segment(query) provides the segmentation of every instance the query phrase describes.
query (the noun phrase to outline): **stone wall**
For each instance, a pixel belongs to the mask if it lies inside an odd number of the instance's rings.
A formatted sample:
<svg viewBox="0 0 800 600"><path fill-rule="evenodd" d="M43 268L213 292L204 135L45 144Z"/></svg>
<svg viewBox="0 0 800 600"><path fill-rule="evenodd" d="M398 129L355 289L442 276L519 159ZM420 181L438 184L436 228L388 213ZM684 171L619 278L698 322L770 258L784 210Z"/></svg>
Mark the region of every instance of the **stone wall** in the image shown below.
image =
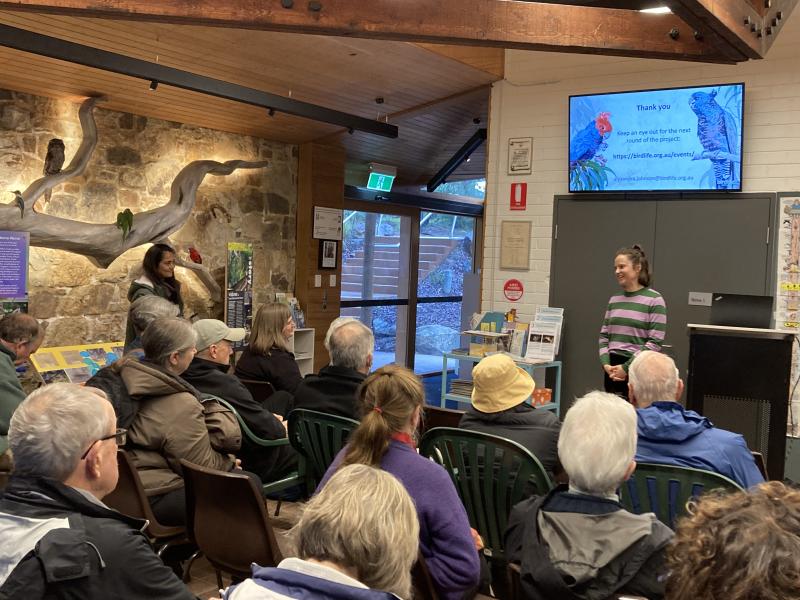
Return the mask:
<svg viewBox="0 0 800 600"><path fill-rule="evenodd" d="M113 223L118 212L128 207L135 213L166 203L173 177L190 161L201 159L227 160L235 159L271 161L266 169L237 171L226 177L207 176L197 192L196 208L183 228L171 237L176 242L193 243L223 289L227 241L253 242L254 246L254 304L274 299L273 293L294 290L297 177L297 146L97 108L98 145L85 173L54 189L49 205L39 199L37 211L86 222ZM126 296L130 282L137 277L146 245L126 252L107 269L97 268L83 256L44 248L31 248L29 273L30 313L48 323L45 346L122 340L128 304ZM75 103L0 89L0 191L23 189L41 175L48 142L53 136L65 140L67 166L82 138ZM211 302L205 288L191 271L178 268L175 275L183 284L187 316L222 318L224 304ZM7 203L13 199L10 193L0 200Z"/></svg>

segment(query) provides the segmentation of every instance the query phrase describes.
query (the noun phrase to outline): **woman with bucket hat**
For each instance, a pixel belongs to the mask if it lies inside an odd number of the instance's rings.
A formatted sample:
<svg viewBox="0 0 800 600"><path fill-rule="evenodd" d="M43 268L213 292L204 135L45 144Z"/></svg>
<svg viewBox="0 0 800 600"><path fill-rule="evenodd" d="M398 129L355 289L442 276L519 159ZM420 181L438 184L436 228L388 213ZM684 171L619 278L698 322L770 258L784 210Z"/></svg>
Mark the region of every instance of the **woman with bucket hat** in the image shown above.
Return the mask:
<svg viewBox="0 0 800 600"><path fill-rule="evenodd" d="M557 451L557 446L560 424L558 417L550 411L537 409L527 403L535 387L535 382L527 371L517 366L509 356L502 354L495 354L483 358L472 371L473 383L472 404L460 421L460 428L482 432L508 439L518 443L530 451L542 464L552 477L561 472Z"/></svg>

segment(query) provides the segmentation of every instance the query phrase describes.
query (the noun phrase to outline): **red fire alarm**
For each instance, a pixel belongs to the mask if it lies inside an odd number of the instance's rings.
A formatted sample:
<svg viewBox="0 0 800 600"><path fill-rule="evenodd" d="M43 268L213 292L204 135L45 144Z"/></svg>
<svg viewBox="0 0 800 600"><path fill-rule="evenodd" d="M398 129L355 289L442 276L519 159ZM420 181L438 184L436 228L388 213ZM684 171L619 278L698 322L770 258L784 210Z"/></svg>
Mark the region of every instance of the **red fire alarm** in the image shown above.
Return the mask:
<svg viewBox="0 0 800 600"><path fill-rule="evenodd" d="M527 183L512 183L510 190L510 210L526 210Z"/></svg>

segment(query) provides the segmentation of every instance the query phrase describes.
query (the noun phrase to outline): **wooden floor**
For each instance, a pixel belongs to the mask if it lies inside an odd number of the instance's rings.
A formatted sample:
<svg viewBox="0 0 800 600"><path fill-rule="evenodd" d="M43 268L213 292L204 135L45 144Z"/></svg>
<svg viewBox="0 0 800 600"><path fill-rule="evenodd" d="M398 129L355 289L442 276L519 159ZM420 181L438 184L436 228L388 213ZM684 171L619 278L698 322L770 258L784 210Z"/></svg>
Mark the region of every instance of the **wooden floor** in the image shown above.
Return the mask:
<svg viewBox="0 0 800 600"><path fill-rule="evenodd" d="M279 517L274 517L276 503L268 500L268 509L275 531L278 543L285 557L293 555L290 541L287 533L299 518L302 510L302 503L296 503L284 502L281 506ZM203 600L220 596L216 578L214 570L204 557L196 561L192 567L189 587L192 592ZM230 584L230 578L223 574L223 581L226 586Z"/></svg>

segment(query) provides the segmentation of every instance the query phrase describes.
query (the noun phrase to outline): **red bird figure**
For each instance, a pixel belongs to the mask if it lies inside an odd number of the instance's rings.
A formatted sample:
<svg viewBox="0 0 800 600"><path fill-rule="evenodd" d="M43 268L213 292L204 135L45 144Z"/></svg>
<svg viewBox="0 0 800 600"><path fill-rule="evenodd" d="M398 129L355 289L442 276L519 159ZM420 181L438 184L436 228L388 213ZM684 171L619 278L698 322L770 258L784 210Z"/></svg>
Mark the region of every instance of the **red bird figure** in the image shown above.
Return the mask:
<svg viewBox="0 0 800 600"><path fill-rule="evenodd" d="M192 261L197 264L202 264L202 257L197 249L193 246L189 246L188 250L189 252L189 256Z"/></svg>

